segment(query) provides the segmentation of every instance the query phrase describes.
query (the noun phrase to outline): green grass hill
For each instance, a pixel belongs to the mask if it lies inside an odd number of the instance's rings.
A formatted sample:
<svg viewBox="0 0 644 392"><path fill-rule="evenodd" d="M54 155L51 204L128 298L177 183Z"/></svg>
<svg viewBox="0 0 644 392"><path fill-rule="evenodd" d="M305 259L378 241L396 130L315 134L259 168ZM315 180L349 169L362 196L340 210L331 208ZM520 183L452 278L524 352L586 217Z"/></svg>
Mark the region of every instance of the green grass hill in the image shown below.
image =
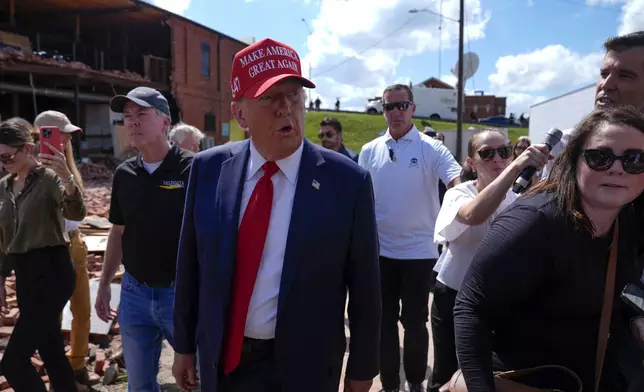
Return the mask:
<svg viewBox="0 0 644 392"><path fill-rule="evenodd" d="M382 115L373 115L364 113L333 112L329 111L308 111L306 118L305 136L310 140L316 143L320 143L317 135L320 123L324 117L328 116L337 118L342 124L345 145L358 153L363 145L377 137L386 127L386 122ZM434 130L442 132L456 131L456 122L429 121ZM231 120L231 140L235 141L244 139L244 133L235 120ZM528 134L528 128L508 128L511 141L514 142L520 137ZM418 128L422 130L421 119L413 119ZM464 128L474 125L476 127L483 127L477 124L464 124Z"/></svg>

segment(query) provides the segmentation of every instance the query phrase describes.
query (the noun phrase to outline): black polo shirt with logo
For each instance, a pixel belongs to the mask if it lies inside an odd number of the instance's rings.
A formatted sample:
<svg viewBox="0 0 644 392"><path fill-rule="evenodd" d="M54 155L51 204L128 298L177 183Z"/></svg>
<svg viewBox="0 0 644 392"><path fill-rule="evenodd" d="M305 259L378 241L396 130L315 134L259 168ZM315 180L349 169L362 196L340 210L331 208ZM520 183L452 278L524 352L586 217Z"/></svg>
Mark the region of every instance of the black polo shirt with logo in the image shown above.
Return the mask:
<svg viewBox="0 0 644 392"><path fill-rule="evenodd" d="M122 238L122 262L125 268L138 282L154 287L168 287L175 281L176 260L186 192L193 153L173 145L159 167L151 175L144 167L140 154L122 163L116 170L113 181L109 220L112 224L125 226Z"/></svg>

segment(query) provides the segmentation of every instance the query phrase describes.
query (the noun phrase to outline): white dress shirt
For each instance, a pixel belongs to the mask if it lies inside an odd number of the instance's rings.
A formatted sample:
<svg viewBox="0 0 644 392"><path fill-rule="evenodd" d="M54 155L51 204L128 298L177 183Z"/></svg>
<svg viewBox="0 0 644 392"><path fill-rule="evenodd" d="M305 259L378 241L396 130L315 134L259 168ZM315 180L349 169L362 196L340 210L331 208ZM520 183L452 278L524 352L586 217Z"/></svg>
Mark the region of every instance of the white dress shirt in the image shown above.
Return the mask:
<svg viewBox="0 0 644 392"><path fill-rule="evenodd" d="M290 156L276 162L280 170L272 176L273 190L273 200L268 231L258 272L248 311L245 327L245 336L257 339L272 339L275 335L275 329L282 271L292 210L303 147L303 142L298 149ZM247 167L241 202L239 224L241 224L248 202L256 184L263 175L262 165L267 161L257 150L251 139L250 146L250 155Z"/></svg>
<svg viewBox="0 0 644 392"><path fill-rule="evenodd" d="M421 133L415 126L397 141L392 138L388 129L385 134L368 143L363 147L359 156L359 165L370 172L374 186L375 208L381 255L393 259L436 259L439 253L433 239L435 221L440 208L438 183L439 179L446 185L460 176L461 168L450 152L441 142Z"/></svg>

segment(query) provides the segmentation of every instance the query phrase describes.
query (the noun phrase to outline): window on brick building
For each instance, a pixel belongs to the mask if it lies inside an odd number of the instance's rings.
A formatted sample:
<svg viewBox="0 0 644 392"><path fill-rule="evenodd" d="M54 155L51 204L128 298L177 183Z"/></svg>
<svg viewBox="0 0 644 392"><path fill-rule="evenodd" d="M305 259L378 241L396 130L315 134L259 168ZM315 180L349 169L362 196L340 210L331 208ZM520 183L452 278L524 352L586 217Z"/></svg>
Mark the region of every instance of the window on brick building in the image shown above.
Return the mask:
<svg viewBox="0 0 644 392"><path fill-rule="evenodd" d="M202 42L201 47L201 69L202 77L206 78L210 78L210 72L211 68L210 63L211 56L210 55L210 45L206 42Z"/></svg>
<svg viewBox="0 0 644 392"><path fill-rule="evenodd" d="M497 108L497 112L500 113L504 113L505 111L503 107L504 106L499 105Z"/></svg>
<svg viewBox="0 0 644 392"><path fill-rule="evenodd" d="M486 112L488 112L488 114L491 110L492 106L488 104L489 105L484 106L486 107Z"/></svg>
<svg viewBox="0 0 644 392"><path fill-rule="evenodd" d="M207 132L215 132L217 128L216 125L216 116L212 113L209 112L204 114L204 131Z"/></svg>
<svg viewBox="0 0 644 392"><path fill-rule="evenodd" d="M473 112L477 113L479 108L478 105L474 104L476 105L473 105Z"/></svg>

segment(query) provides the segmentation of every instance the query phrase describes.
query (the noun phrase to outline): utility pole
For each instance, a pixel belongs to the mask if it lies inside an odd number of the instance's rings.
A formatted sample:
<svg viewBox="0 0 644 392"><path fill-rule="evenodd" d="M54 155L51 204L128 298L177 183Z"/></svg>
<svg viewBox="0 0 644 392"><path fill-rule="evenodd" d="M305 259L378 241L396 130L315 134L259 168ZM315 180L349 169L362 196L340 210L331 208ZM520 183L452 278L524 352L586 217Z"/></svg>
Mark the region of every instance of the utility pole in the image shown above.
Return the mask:
<svg viewBox="0 0 644 392"><path fill-rule="evenodd" d="M462 162L462 148L463 136L462 131L463 125L464 97L463 58L464 24L464 0L460 0L459 21L459 36L458 69L457 111L457 141L456 152L458 163Z"/></svg>
<svg viewBox="0 0 644 392"><path fill-rule="evenodd" d="M308 79L312 81L312 67L310 59L309 58L308 69ZM310 35L312 35L312 31L306 19L301 17L301 21L305 24ZM312 93L309 89L308 93L308 97L309 101L312 101ZM308 106L308 101L307 104Z"/></svg>

